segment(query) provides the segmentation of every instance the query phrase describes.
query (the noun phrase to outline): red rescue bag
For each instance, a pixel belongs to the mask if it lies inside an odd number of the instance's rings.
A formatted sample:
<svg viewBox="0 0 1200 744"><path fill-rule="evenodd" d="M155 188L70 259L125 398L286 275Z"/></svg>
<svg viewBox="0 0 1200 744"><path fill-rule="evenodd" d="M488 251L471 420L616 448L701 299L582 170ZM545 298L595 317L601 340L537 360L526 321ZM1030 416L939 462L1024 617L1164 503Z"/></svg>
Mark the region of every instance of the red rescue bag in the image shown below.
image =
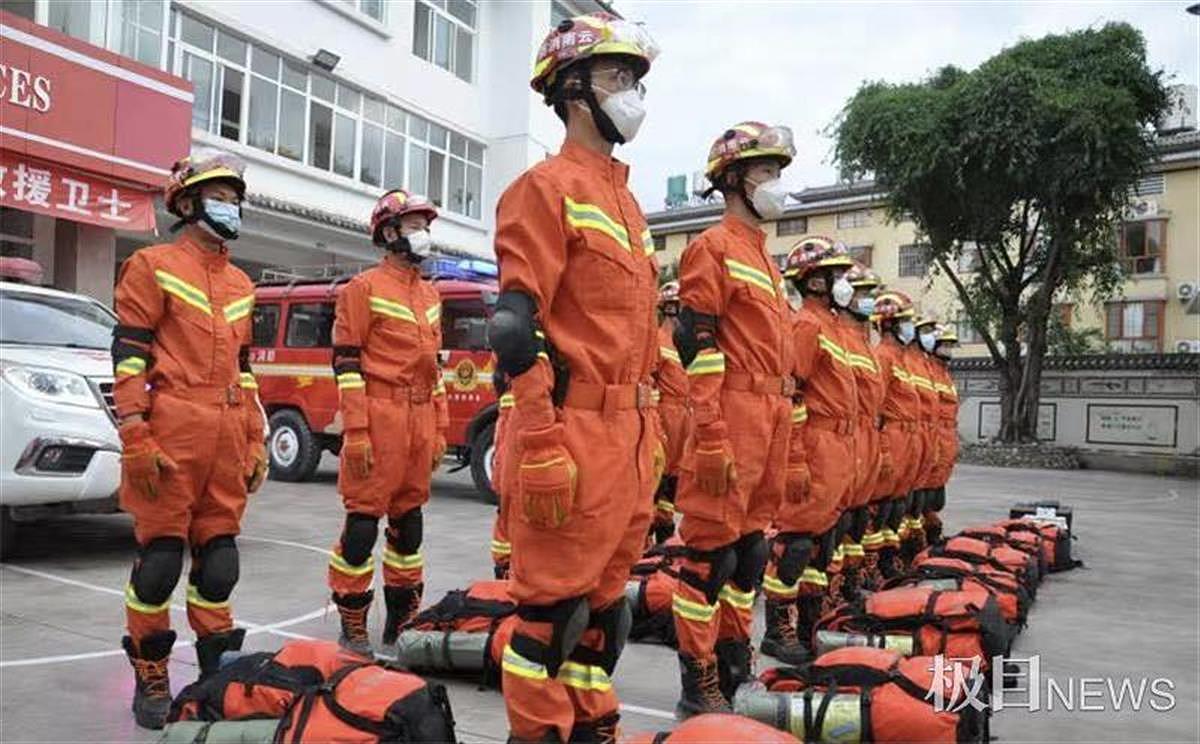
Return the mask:
<svg viewBox="0 0 1200 744"><path fill-rule="evenodd" d="M434 605L420 612L399 636L397 646L397 662L408 669L424 673L480 675L480 684L498 688L500 677L499 664L503 648L515 628L517 603L508 595L508 582L502 579L473 582L467 589L450 591Z"/></svg>
<svg viewBox="0 0 1200 744"><path fill-rule="evenodd" d="M1053 522L1036 520L1033 516L1019 519L1011 519L1000 523L1012 534L1035 534L1040 536L1043 563L1048 573L1070 570L1083 565L1082 561L1072 558L1071 551L1072 536L1069 530Z"/></svg>
<svg viewBox="0 0 1200 744"><path fill-rule="evenodd" d="M938 589L962 589L968 582L982 585L995 597L1000 610L1006 621L1019 627L1024 627L1032 598L1014 575L1007 571L983 564L976 564L953 558L927 556L915 561L909 574L897 577L885 583L882 588L887 589L912 585L923 585Z"/></svg>
<svg viewBox="0 0 1200 744"><path fill-rule="evenodd" d="M633 621L628 638L633 641L651 641L658 640L673 648L677 646L674 619L672 612L672 599L678 580L678 562L686 552L686 547L675 536L665 543L650 547L632 568L625 594L631 610Z"/></svg>
<svg viewBox="0 0 1200 744"><path fill-rule="evenodd" d="M1044 576L1046 572L1046 565L1043 555L1042 545L1043 539L1039 532L1014 531L1008 529L1003 522L991 525L969 527L959 531L959 535L983 540L994 547L1007 546L1025 553L1031 556L1037 561L1039 576Z"/></svg>
<svg viewBox="0 0 1200 744"><path fill-rule="evenodd" d="M962 560L979 565L985 565L1007 571L1015 575L1032 598L1036 598L1036 590L1041 578L1039 567L1040 559L1006 545L994 546L983 540L964 536L953 536L936 545L928 547L918 555L915 563L926 557L947 557Z"/></svg>

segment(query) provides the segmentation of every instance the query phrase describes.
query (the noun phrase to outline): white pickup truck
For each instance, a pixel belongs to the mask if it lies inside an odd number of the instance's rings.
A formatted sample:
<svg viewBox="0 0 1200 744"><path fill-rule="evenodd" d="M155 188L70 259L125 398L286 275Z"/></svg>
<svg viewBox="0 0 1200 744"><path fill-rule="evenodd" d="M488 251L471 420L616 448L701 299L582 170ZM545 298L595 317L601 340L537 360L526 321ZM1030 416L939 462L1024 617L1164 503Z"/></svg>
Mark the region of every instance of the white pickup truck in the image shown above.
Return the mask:
<svg viewBox="0 0 1200 744"><path fill-rule="evenodd" d="M115 426L112 393L111 333L117 318L100 302L82 295L16 283L0 282L0 509L0 556L8 556L16 542L16 521L61 513L115 511L120 474L120 443Z"/></svg>

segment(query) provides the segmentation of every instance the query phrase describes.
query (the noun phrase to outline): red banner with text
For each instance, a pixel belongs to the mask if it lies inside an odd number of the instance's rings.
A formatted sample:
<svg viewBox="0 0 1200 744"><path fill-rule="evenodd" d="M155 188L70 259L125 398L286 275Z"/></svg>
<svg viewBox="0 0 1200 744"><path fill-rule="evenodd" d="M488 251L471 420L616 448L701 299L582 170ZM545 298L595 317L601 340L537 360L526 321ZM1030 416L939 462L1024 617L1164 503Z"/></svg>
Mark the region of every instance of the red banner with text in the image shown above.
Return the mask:
<svg viewBox="0 0 1200 744"><path fill-rule="evenodd" d="M0 205L74 221L133 231L153 231L155 227L154 193L121 185L66 167L0 149Z"/></svg>

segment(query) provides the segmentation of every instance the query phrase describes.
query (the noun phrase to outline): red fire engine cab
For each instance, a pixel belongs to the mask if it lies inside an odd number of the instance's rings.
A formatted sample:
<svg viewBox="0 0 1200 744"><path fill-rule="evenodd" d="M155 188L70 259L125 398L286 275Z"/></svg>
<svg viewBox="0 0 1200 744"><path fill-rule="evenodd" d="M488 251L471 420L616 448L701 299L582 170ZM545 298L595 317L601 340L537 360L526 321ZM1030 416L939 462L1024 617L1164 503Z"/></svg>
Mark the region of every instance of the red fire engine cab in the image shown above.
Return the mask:
<svg viewBox="0 0 1200 744"><path fill-rule="evenodd" d="M270 425L268 445L271 478L283 481L303 481L312 476L325 450L336 454L340 450L342 425L338 411L338 395L332 368L332 332L337 294L347 281L370 265L355 264L330 266L264 270L256 287L251 360ZM490 483L497 404L492 379L495 362L486 340L486 326L497 298L494 263L470 260L438 259L427 270L442 299L443 348L440 354L449 407L450 423L447 440L460 470L469 466L476 489L494 498Z"/></svg>

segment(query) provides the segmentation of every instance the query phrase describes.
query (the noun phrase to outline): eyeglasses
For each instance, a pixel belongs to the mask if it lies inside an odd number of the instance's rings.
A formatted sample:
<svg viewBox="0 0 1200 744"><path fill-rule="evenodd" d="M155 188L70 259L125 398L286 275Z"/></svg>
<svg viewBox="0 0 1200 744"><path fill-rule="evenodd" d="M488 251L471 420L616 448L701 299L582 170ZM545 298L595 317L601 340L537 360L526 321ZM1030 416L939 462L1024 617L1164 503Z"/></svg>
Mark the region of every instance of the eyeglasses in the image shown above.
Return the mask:
<svg viewBox="0 0 1200 744"><path fill-rule="evenodd" d="M635 89L643 98L647 90L637 77L633 70L626 66L602 68L593 70L593 82L610 81L612 85L600 85L606 92L619 93Z"/></svg>

